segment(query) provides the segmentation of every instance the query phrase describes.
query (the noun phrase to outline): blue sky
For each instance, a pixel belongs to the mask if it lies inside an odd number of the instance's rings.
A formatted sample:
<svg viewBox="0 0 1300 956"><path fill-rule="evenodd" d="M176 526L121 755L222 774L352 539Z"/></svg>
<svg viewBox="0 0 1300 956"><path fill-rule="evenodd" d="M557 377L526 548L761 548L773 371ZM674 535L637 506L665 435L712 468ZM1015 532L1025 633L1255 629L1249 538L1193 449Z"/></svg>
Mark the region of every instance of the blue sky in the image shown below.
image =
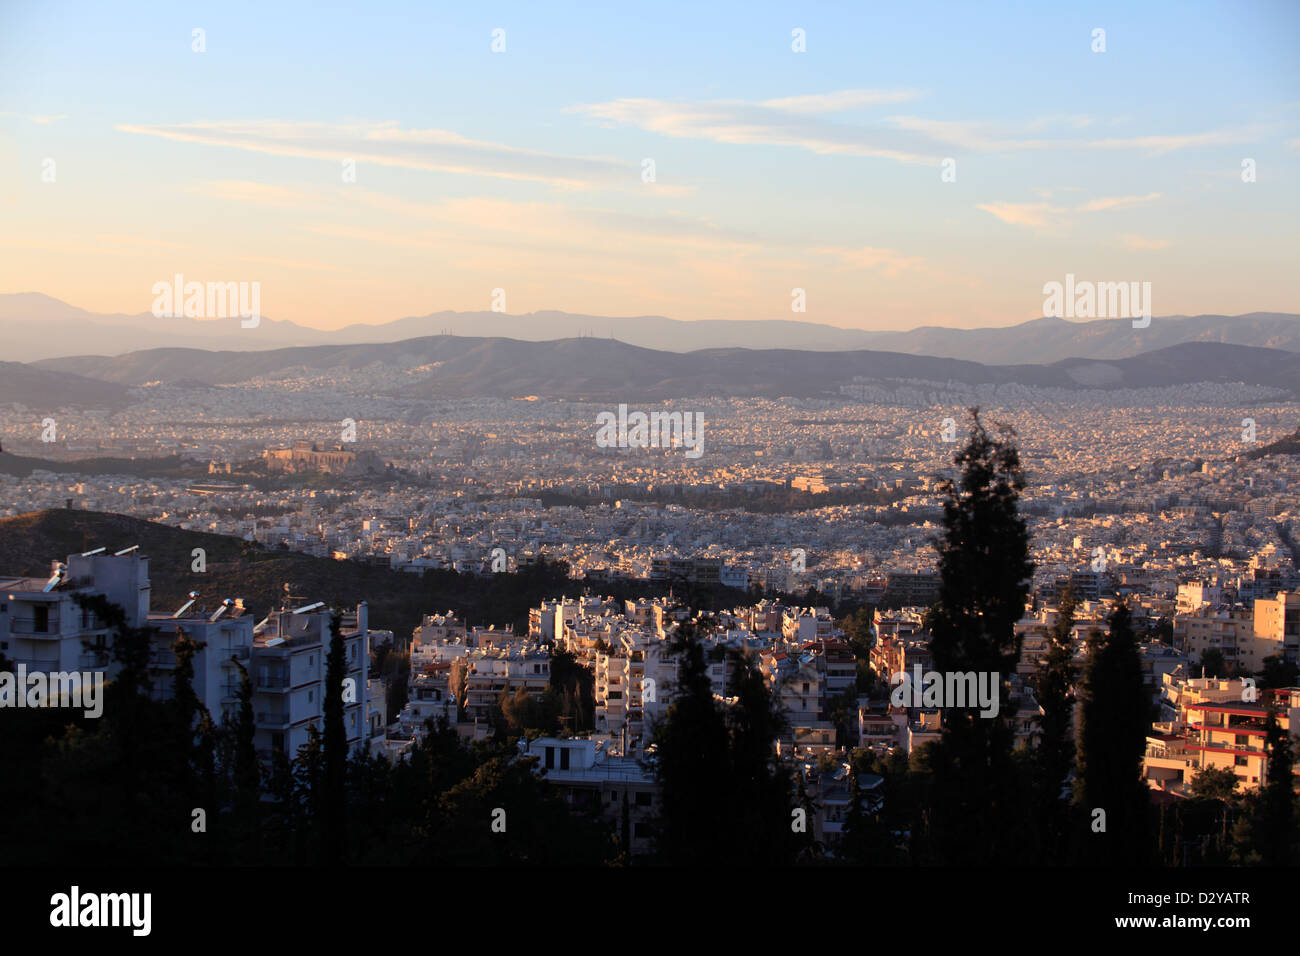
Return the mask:
<svg viewBox="0 0 1300 956"><path fill-rule="evenodd" d="M615 10L596 4L135 4L6 2L0 9L1 292L41 291L95 311L147 312L153 283L181 271L188 279L261 281L264 313L324 328L448 309L484 310L499 287L512 313L543 309L685 318L800 318L862 328L1006 325L1040 313L1043 284L1064 277L1152 281L1155 314L1300 310L1300 241L1300 4L821 4L647 5ZM805 289L807 313L791 313L792 289ZM1254 160L1257 181L1242 183L1241 162ZM1093 52L1092 30L1105 29L1106 52ZM505 29L505 52L491 51L493 29ZM793 29L805 30L806 52L791 50ZM955 160L956 181L941 180L943 160ZM344 158L355 160L355 183L340 176ZM654 160L655 182L642 182L644 160ZM203 53L192 50L194 28L205 30Z"/></svg>

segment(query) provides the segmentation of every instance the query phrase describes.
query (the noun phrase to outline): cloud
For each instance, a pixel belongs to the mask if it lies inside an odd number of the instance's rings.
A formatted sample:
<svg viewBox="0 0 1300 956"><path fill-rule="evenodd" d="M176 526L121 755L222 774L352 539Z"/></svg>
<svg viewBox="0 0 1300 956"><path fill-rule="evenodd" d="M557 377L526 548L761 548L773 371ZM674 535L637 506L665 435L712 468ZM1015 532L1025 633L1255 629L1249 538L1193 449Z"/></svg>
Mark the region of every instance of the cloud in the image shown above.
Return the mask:
<svg viewBox="0 0 1300 956"><path fill-rule="evenodd" d="M1049 228L1061 225L1061 218L1068 210L1046 203L1026 203L993 202L984 204L978 204L976 208L990 213L1006 223L1037 228Z"/></svg>
<svg viewBox="0 0 1300 956"><path fill-rule="evenodd" d="M1124 235L1120 239L1126 247L1134 249L1153 250L1166 248L1172 244L1169 240L1146 238L1134 235Z"/></svg>
<svg viewBox="0 0 1300 956"><path fill-rule="evenodd" d="M1143 196L1108 197L1089 201L1076 208L1078 212L1088 212L1127 208L1161 198L1162 193L1151 193Z"/></svg>
<svg viewBox="0 0 1300 956"><path fill-rule="evenodd" d="M793 97L756 103L733 100L682 102L643 98L627 98L572 107L566 109L615 126L630 126L676 138L697 139L730 144L784 146L806 150L818 154L886 158L909 164L938 165L945 154L933 140L908 131L881 126L853 126L829 122L817 115L876 102L892 102L915 95L910 91L873 91L852 90L820 95Z"/></svg>
<svg viewBox="0 0 1300 956"><path fill-rule="evenodd" d="M206 181L188 190L198 194L229 201L261 205L284 207L297 207L313 205L320 201L319 195L293 189L258 182L225 180L223 181Z"/></svg>
<svg viewBox="0 0 1300 956"><path fill-rule="evenodd" d="M876 270L887 276L893 276L904 270L923 268L926 261L923 257L908 256L889 249L869 247L825 247L812 250L815 254L837 257L844 268Z"/></svg>
<svg viewBox="0 0 1300 956"><path fill-rule="evenodd" d="M67 114L26 114L14 112L0 112L0 116L9 117L26 120L41 125L48 125L68 118Z"/></svg>
<svg viewBox="0 0 1300 956"><path fill-rule="evenodd" d="M1006 223L1048 232L1062 231L1071 227L1075 214L1125 209L1162 198L1162 193L1151 193L1143 196L1104 197L1088 201L1073 207L1055 205L1047 202L1018 203L997 201L976 205L978 209L988 212ZM1045 199L1050 196L1050 192L1046 190L1033 190Z"/></svg>
<svg viewBox="0 0 1300 956"><path fill-rule="evenodd" d="M173 141L231 148L275 155L333 161L354 160L359 165L372 164L505 179L538 182L561 188L629 188L640 185L640 168L628 161L596 157L568 156L469 139L451 131L435 129L404 129L392 122L349 125L339 125L311 122L235 121L227 122L196 122L166 125L117 125L119 131L157 137Z"/></svg>
<svg viewBox="0 0 1300 956"><path fill-rule="evenodd" d="M923 95L911 89L886 90L852 89L750 102L730 99L689 102L641 98L627 98L575 106L567 109L613 126L628 126L668 136L732 144L793 147L820 154L886 158L909 164L936 165L956 150L989 154L1034 150L1133 149L1156 155L1190 147L1246 142L1258 138L1267 128L1253 127L1197 133L1091 140L1068 136L1025 135L1054 127L1073 133L1102 121L1083 114L1061 114L1037 118L1012 127L975 120L952 120L907 115L883 117L868 125L829 122L824 115L853 109L907 101Z"/></svg>
<svg viewBox="0 0 1300 956"><path fill-rule="evenodd" d="M1267 134L1271 127L1251 126L1192 134L1179 134L1106 139L1086 142L1082 145L1092 149L1134 149L1143 151L1151 155L1160 155L1177 150L1207 146L1232 145L1256 141Z"/></svg>
<svg viewBox="0 0 1300 956"><path fill-rule="evenodd" d="M795 113L826 113L843 111L865 106L902 102L916 98L922 95L918 90L879 90L853 89L828 93L797 96L766 100L761 105L766 108Z"/></svg>

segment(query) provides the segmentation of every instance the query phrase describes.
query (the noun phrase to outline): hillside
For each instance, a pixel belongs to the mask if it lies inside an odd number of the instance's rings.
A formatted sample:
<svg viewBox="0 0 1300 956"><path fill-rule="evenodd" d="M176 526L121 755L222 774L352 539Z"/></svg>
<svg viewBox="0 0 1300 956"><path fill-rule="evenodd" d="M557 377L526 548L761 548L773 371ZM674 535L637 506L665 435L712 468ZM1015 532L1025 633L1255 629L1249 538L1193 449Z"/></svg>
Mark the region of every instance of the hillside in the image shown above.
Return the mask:
<svg viewBox="0 0 1300 956"><path fill-rule="evenodd" d="M875 350L997 364L1049 364L1070 357L1116 359L1187 342L1222 343L1300 351L1300 315L1260 312L1241 315L1156 316L1148 328L1134 330L1129 319L1074 321L1044 317L1004 327L964 329L935 325L903 331L872 331L780 317L739 320L680 320L654 315L612 317L547 310L523 314L441 311L380 322L357 322L335 330L322 330L264 316L256 329L242 329L237 319L199 320L180 317L157 319L146 311L133 315L92 313L39 293L0 294L0 335L6 343L6 358L27 362L78 354L118 355L150 348L236 349L254 351L300 346L389 343L443 334L540 342L582 337L613 339L634 346L682 353L711 349L746 348L827 351ZM877 318L865 313L855 319L865 326L879 323Z"/></svg>
<svg viewBox="0 0 1300 956"><path fill-rule="evenodd" d="M526 625L528 609L549 597L582 594L582 585L551 566L540 566L518 573L480 577L441 571L420 577L350 561L338 561L261 547L232 537L184 530L113 513L72 510L46 510L0 519L0 573L48 577L51 561L103 546L111 552L136 544L149 559L153 610L178 609L191 589L200 593L197 605L214 609L222 599L240 597L258 619L282 603L285 583L290 583L295 597L348 604L369 601L371 628L392 630L399 639L407 639L424 614L454 610L472 625ZM206 573L191 572L193 548L206 549Z"/></svg>
<svg viewBox="0 0 1300 956"><path fill-rule="evenodd" d="M1250 452L1243 456L1248 459L1258 459L1275 455L1300 455L1300 427L1294 432Z"/></svg>
<svg viewBox="0 0 1300 956"><path fill-rule="evenodd" d="M38 470L71 475L129 475L146 478L187 478L199 480L208 477L206 464L176 455L158 458L143 458L97 457L69 460L56 460L22 456L0 451L0 474L25 477Z"/></svg>
<svg viewBox="0 0 1300 956"><path fill-rule="evenodd" d="M824 396L858 380L889 382L911 380L969 385L1016 384L1023 386L1114 389L1210 382L1239 382L1294 390L1300 386L1300 353L1215 343L1186 343L1128 358L1105 361L1076 357L1051 365L986 365L970 361L867 350L828 352L794 350L710 349L686 353L658 351L607 339L571 339L531 343L511 339L434 336L393 343L301 347L254 352L154 349L108 358L85 356L43 361L38 367L132 385L155 381L226 386L255 380L312 379L324 388L413 398L506 397L532 394L565 399L614 401L647 400L688 396Z"/></svg>
<svg viewBox="0 0 1300 956"><path fill-rule="evenodd" d="M129 388L122 384L59 370L50 370L11 361L0 361L0 404L19 404L38 413L53 412L61 408L76 408L85 407L111 409L127 404L129 396Z"/></svg>

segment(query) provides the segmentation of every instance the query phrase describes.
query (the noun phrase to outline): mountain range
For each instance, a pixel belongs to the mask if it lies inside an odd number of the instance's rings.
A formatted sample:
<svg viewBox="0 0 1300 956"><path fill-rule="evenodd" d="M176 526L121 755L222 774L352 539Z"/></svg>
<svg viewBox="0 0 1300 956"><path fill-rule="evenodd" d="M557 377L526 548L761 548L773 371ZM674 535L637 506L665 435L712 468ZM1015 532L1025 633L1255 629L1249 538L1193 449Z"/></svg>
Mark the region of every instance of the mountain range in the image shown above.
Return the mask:
<svg viewBox="0 0 1300 956"><path fill-rule="evenodd" d="M249 352L190 349L153 349L111 357L85 356L45 360L35 364L36 370L75 376L74 383L94 378L121 387L157 382L194 387L224 386L290 380L344 393L382 395L412 399L539 396L558 399L600 401L653 400L702 396L736 397L827 396L854 382L933 383L931 387L995 385L1104 390L1179 385L1204 382L1267 386L1295 395L1300 388L1300 352L1213 343L1185 343L1127 358L1104 361L1075 357L1051 364L989 365L971 361L870 350L823 352L783 349L708 349L685 353L658 351L607 339L587 338L539 342L454 336L432 336L391 343L299 347Z"/></svg>
<svg viewBox="0 0 1300 956"><path fill-rule="evenodd" d="M375 324L357 323L334 330L318 330L291 322L263 317L256 328L242 329L239 319L156 318L151 314L95 314L37 292L0 295L0 337L8 360L28 362L77 354L119 355L144 349L175 348L256 351L299 346L381 344L444 334L541 342L583 337L605 339L656 350L683 353L708 349L745 348L826 351L874 350L998 364L1048 364L1069 358L1119 359L1187 342L1210 342L1300 351L1300 315L1264 312L1234 316L1212 315L1154 317L1147 329L1134 329L1127 318L1082 322L1044 317L1006 327L967 330L928 325L908 331L869 331L787 319L681 321L659 316L609 317L546 311L518 315L490 312L438 312Z"/></svg>

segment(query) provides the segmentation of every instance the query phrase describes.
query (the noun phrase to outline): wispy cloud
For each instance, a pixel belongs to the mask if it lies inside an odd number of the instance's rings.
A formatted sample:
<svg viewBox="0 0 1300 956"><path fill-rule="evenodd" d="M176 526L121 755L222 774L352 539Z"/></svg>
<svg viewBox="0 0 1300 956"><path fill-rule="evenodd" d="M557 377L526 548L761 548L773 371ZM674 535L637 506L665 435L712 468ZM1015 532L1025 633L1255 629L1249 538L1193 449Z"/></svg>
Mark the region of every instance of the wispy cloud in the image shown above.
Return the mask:
<svg viewBox="0 0 1300 956"><path fill-rule="evenodd" d="M1126 209L1163 198L1161 193L1150 193L1142 196L1122 196L1097 198L1071 207L1054 204L1046 201L1022 203L997 201L977 204L976 208L989 213L1006 223L1044 231L1062 231L1072 226L1075 214ZM1046 190L1035 190L1044 200L1050 196L1050 192Z"/></svg>
<svg viewBox="0 0 1300 956"><path fill-rule="evenodd" d="M824 247L812 250L815 254L836 257L843 268L871 270L878 271L887 276L893 276L905 270L922 268L926 260L922 257L910 256L888 249L869 247Z"/></svg>
<svg viewBox="0 0 1300 956"><path fill-rule="evenodd" d="M1107 197L1089 201L1077 207L1076 211L1083 212L1090 212L1126 208L1145 203L1161 198L1162 193L1150 193L1142 196Z"/></svg>
<svg viewBox="0 0 1300 956"><path fill-rule="evenodd" d="M884 116L868 124L830 122L825 115L907 101L923 95L912 89L887 90L852 89L750 102L739 100L672 101L646 98L626 98L571 107L567 110L614 126L630 126L668 136L734 144L795 147L816 153L888 158L904 163L935 165L955 150L992 154L1031 150L1130 149L1156 156L1184 148L1251 142L1266 134L1267 128L1259 126L1194 133L1088 140L1076 133L1100 121L1085 114L1060 114L1009 124L904 115ZM1054 127L1067 135L1049 135Z"/></svg>
<svg viewBox="0 0 1300 956"><path fill-rule="evenodd" d="M29 114L14 112L0 112L0 116L21 119L41 125L48 125L68 118L67 114Z"/></svg>
<svg viewBox="0 0 1300 956"><path fill-rule="evenodd" d="M922 96L920 91L907 89L891 90L852 89L826 93L795 96L766 100L761 105L766 108L787 112L816 114L839 112L869 106L908 101Z"/></svg>
<svg viewBox="0 0 1300 956"><path fill-rule="evenodd" d="M1031 203L991 202L983 204L978 204L976 208L988 212L1004 222L1011 224L1036 228L1045 228L1060 224L1061 218L1068 210L1043 202Z"/></svg>
<svg viewBox="0 0 1300 956"><path fill-rule="evenodd" d="M1156 250L1166 248L1172 244L1169 240L1147 238L1134 235L1123 235L1120 240L1129 248L1144 250Z"/></svg>
<svg viewBox="0 0 1300 956"><path fill-rule="evenodd" d="M878 103L896 102L918 95L912 91L849 90L819 95L801 96L752 103L736 100L687 102L642 98L628 98L571 107L567 110L616 126L630 126L676 138L697 139L732 144L786 146L821 154L887 158L906 163L937 165L944 155L929 138L884 125L868 126L832 123L820 115Z"/></svg>
<svg viewBox="0 0 1300 956"><path fill-rule="evenodd" d="M274 155L335 161L354 160L360 165L368 163L466 175L538 182L562 188L629 188L640 184L640 167L628 161L599 157L567 156L466 138L456 133L438 129L404 129L393 122L351 125L271 121L196 122L166 125L117 125L119 131L157 137L173 141L246 150Z"/></svg>

